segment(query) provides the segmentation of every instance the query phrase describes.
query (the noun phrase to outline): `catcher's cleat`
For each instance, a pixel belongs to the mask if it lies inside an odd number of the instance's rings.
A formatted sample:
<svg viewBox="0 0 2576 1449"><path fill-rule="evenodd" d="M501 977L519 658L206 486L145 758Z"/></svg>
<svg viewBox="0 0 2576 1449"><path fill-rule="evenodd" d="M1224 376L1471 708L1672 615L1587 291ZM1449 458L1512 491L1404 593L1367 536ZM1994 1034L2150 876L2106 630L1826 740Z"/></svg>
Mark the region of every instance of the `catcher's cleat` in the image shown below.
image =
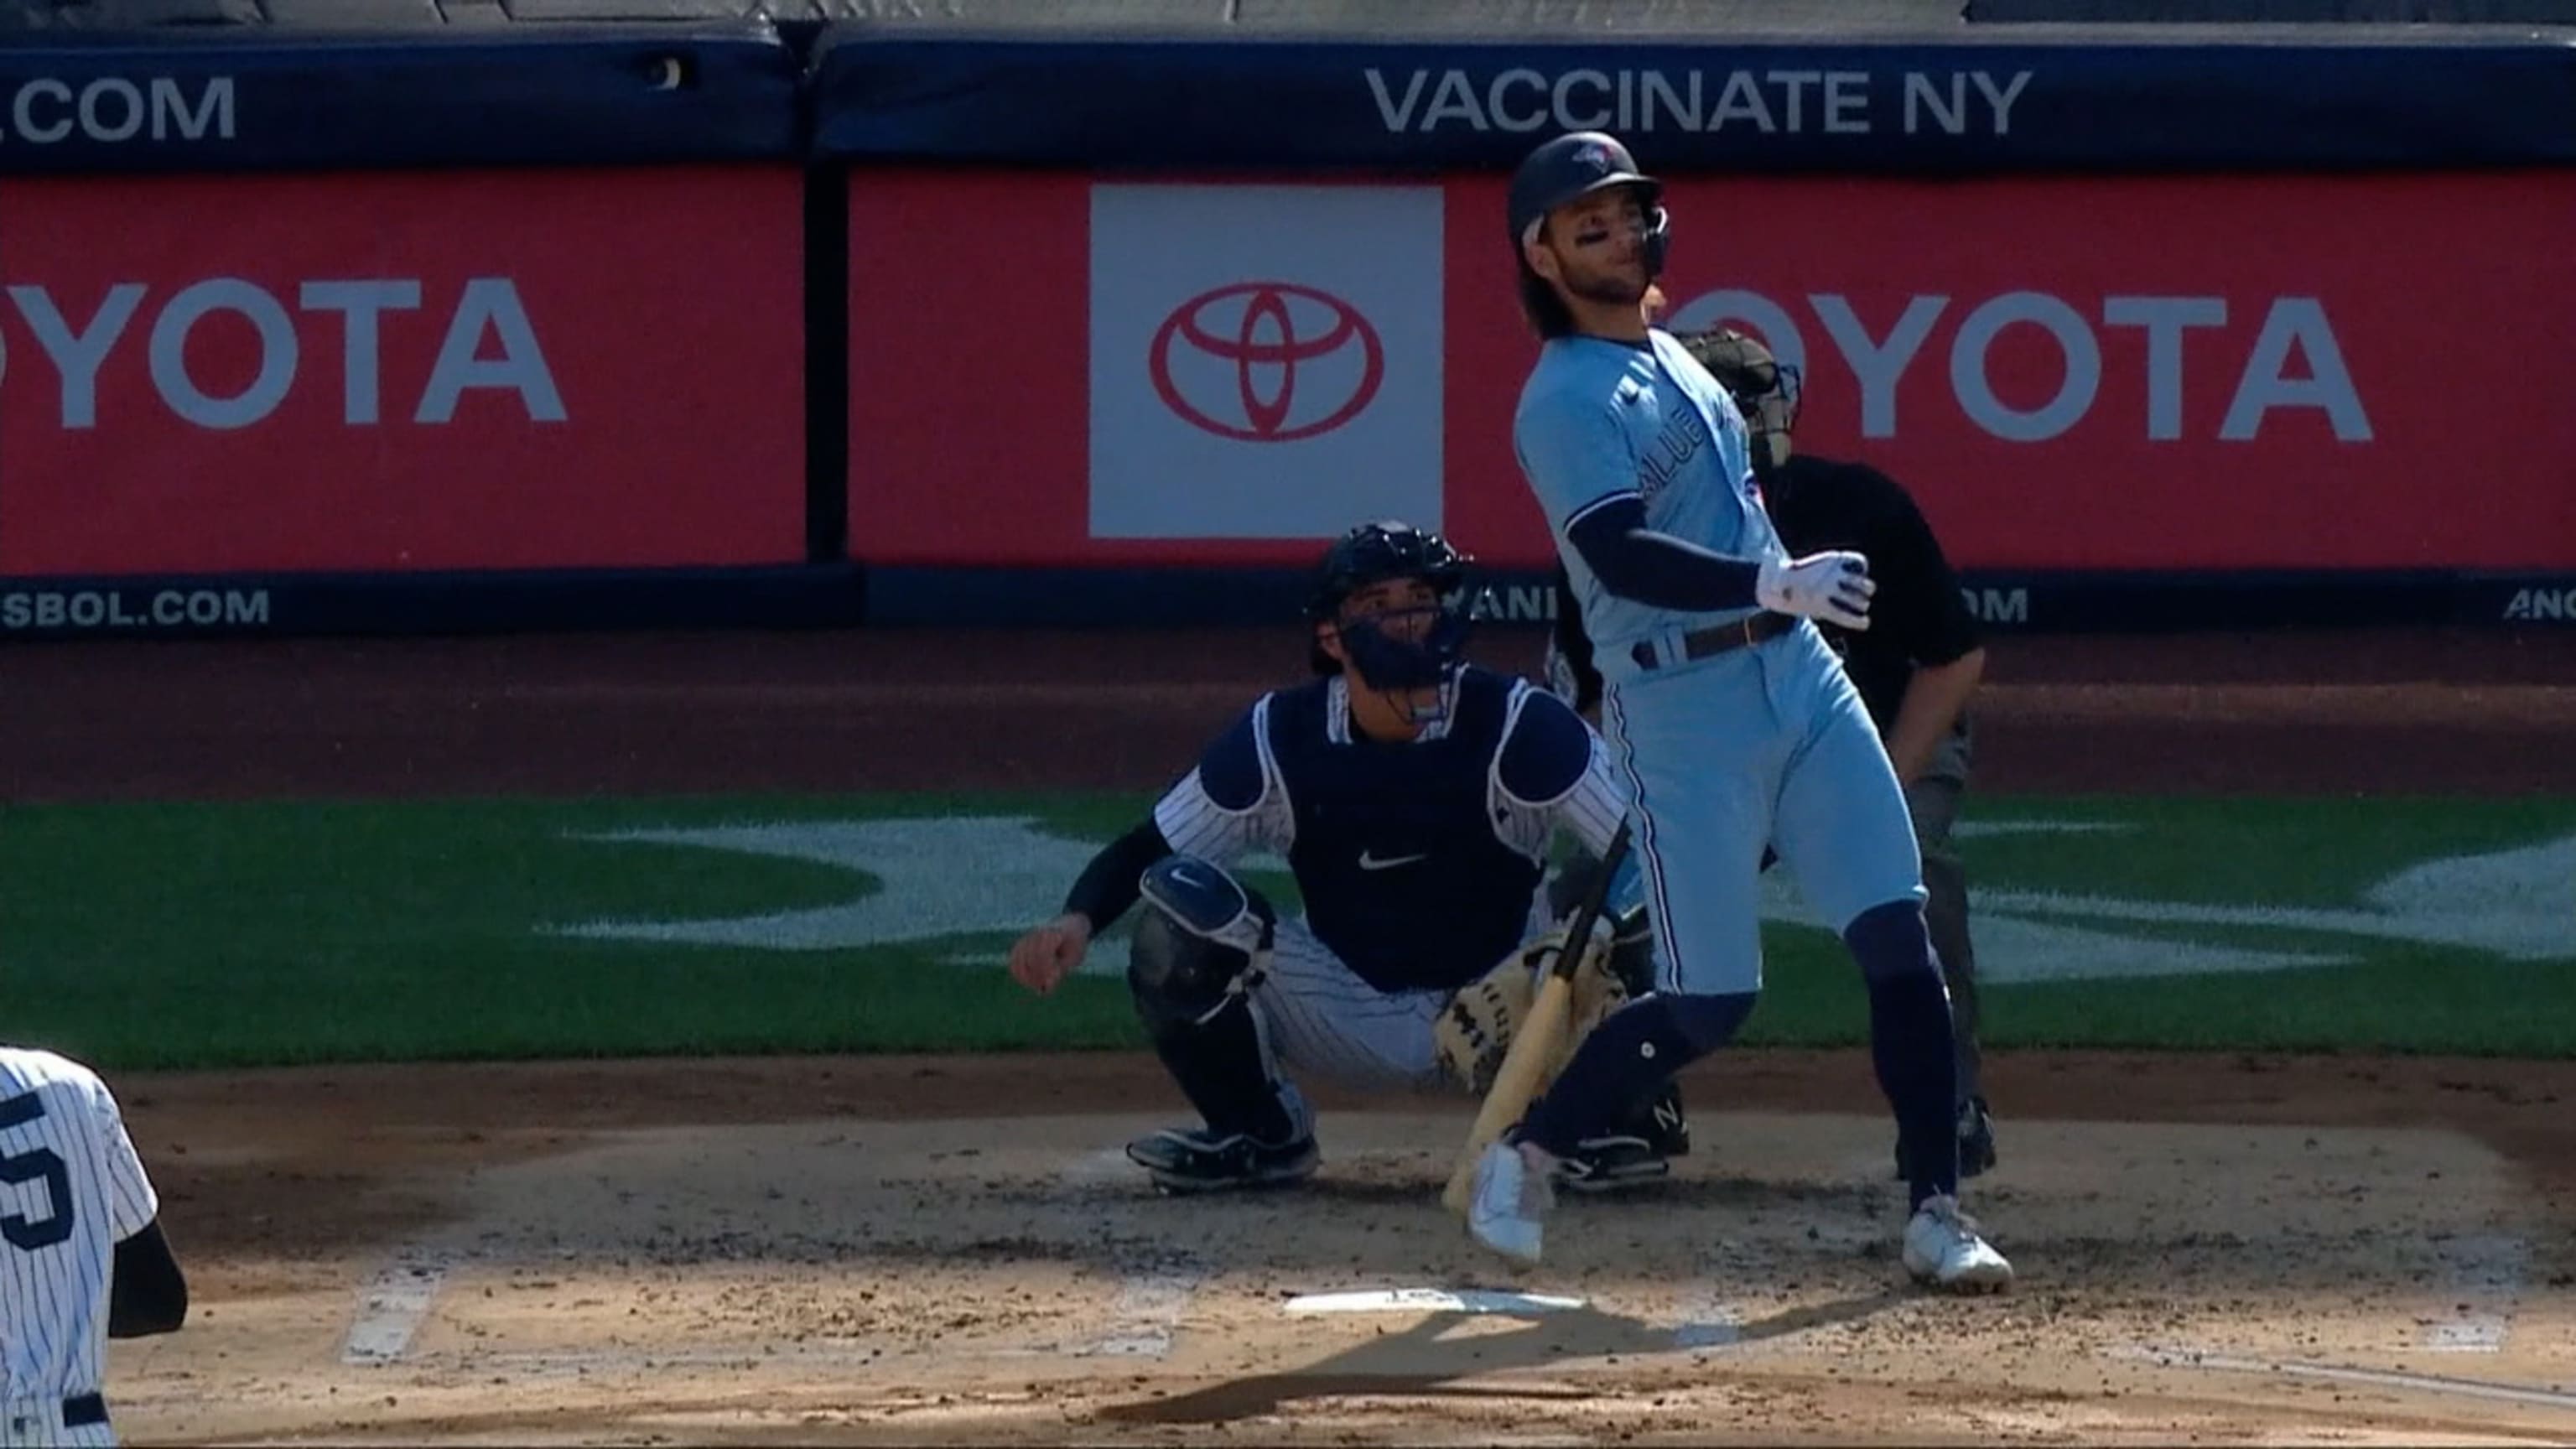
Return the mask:
<svg viewBox="0 0 2576 1449"><path fill-rule="evenodd" d="M1243 1134L1220 1136L1205 1129L1166 1129L1126 1145L1128 1158L1147 1169L1155 1185L1168 1194L1186 1194L1293 1185L1314 1175L1321 1156L1311 1132L1282 1143L1264 1143Z"/></svg>

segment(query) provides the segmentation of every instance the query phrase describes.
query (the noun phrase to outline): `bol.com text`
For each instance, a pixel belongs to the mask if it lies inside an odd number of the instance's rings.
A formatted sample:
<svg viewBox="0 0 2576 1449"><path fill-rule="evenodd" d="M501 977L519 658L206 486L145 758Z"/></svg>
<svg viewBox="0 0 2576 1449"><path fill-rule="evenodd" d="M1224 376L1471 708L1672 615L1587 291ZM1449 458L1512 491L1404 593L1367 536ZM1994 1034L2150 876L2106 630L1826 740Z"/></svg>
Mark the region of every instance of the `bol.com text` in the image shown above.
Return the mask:
<svg viewBox="0 0 2576 1449"><path fill-rule="evenodd" d="M0 590L0 631L185 630L264 628L271 622L270 595L265 588L11 588Z"/></svg>

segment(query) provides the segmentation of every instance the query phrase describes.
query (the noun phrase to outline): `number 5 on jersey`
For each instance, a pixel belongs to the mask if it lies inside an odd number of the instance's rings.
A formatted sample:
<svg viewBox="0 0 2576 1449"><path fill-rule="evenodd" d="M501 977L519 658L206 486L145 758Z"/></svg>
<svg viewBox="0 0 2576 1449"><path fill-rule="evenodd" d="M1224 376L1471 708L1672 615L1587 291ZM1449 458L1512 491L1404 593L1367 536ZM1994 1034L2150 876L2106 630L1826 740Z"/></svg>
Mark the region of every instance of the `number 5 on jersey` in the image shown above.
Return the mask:
<svg viewBox="0 0 2576 1449"><path fill-rule="evenodd" d="M17 1211L0 1217L0 1237L21 1251L34 1251L64 1243L72 1234L75 1223L68 1171L61 1157L49 1147L38 1147L16 1154L0 1153L0 1183L16 1186L41 1182L45 1210L40 1218ZM44 1105L40 1096L30 1091L0 1102L0 1131L21 1126L44 1116Z"/></svg>

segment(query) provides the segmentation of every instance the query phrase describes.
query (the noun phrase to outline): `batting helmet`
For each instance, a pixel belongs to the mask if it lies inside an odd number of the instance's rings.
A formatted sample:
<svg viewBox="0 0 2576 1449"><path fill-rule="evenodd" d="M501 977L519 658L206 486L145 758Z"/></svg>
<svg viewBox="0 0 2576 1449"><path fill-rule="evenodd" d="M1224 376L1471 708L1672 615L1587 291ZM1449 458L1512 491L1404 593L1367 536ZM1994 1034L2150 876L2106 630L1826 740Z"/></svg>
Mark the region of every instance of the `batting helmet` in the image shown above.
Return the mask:
<svg viewBox="0 0 2576 1449"><path fill-rule="evenodd" d="M1615 186L1635 187L1645 214L1645 270L1650 280L1662 273L1669 233L1669 218L1660 201L1664 185L1658 180L1640 173L1627 147L1606 133L1589 131L1565 134L1539 145L1524 158L1510 182L1507 207L1510 238L1516 257L1525 244L1534 239L1548 212L1593 192Z"/></svg>
<svg viewBox="0 0 2576 1449"><path fill-rule="evenodd" d="M1306 609L1310 621L1334 624L1366 684L1383 689L1418 687L1439 682L1460 657L1472 622L1473 604L1465 584L1471 559L1438 534L1395 519L1358 524L1325 550ZM1338 614L1351 595L1381 582L1418 579L1428 584L1440 598L1439 616L1418 641L1394 641L1369 624L1341 624ZM1318 675L1339 673L1342 666L1317 644L1310 648L1310 662Z"/></svg>

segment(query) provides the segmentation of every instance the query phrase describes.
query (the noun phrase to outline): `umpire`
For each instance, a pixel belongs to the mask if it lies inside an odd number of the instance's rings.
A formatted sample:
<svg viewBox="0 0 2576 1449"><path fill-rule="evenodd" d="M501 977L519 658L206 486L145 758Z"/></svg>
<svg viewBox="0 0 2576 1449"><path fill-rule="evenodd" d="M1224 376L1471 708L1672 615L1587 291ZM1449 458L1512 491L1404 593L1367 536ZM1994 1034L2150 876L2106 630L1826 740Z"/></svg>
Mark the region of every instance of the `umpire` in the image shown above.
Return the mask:
<svg viewBox="0 0 2576 1449"><path fill-rule="evenodd" d="M1930 933L1949 985L1958 1060L1960 1171L1964 1178L1990 1169L1996 1161L1992 1121L1980 1079L1979 1018L1964 866L1952 834L1969 776L1972 736L1968 705L1981 680L1986 657L1979 629L1936 537L1906 488L1873 466L1794 453L1791 441L1801 399L1797 369L1781 365L1759 341L1728 328L1678 338L1734 398L1751 431L1754 468L1765 508L1791 557L1847 548L1866 555L1877 586L1870 629L1855 634L1821 623L1878 728L1903 787L1920 847ZM1562 565L1558 566L1550 682L1588 715L1597 707L1602 687Z"/></svg>

